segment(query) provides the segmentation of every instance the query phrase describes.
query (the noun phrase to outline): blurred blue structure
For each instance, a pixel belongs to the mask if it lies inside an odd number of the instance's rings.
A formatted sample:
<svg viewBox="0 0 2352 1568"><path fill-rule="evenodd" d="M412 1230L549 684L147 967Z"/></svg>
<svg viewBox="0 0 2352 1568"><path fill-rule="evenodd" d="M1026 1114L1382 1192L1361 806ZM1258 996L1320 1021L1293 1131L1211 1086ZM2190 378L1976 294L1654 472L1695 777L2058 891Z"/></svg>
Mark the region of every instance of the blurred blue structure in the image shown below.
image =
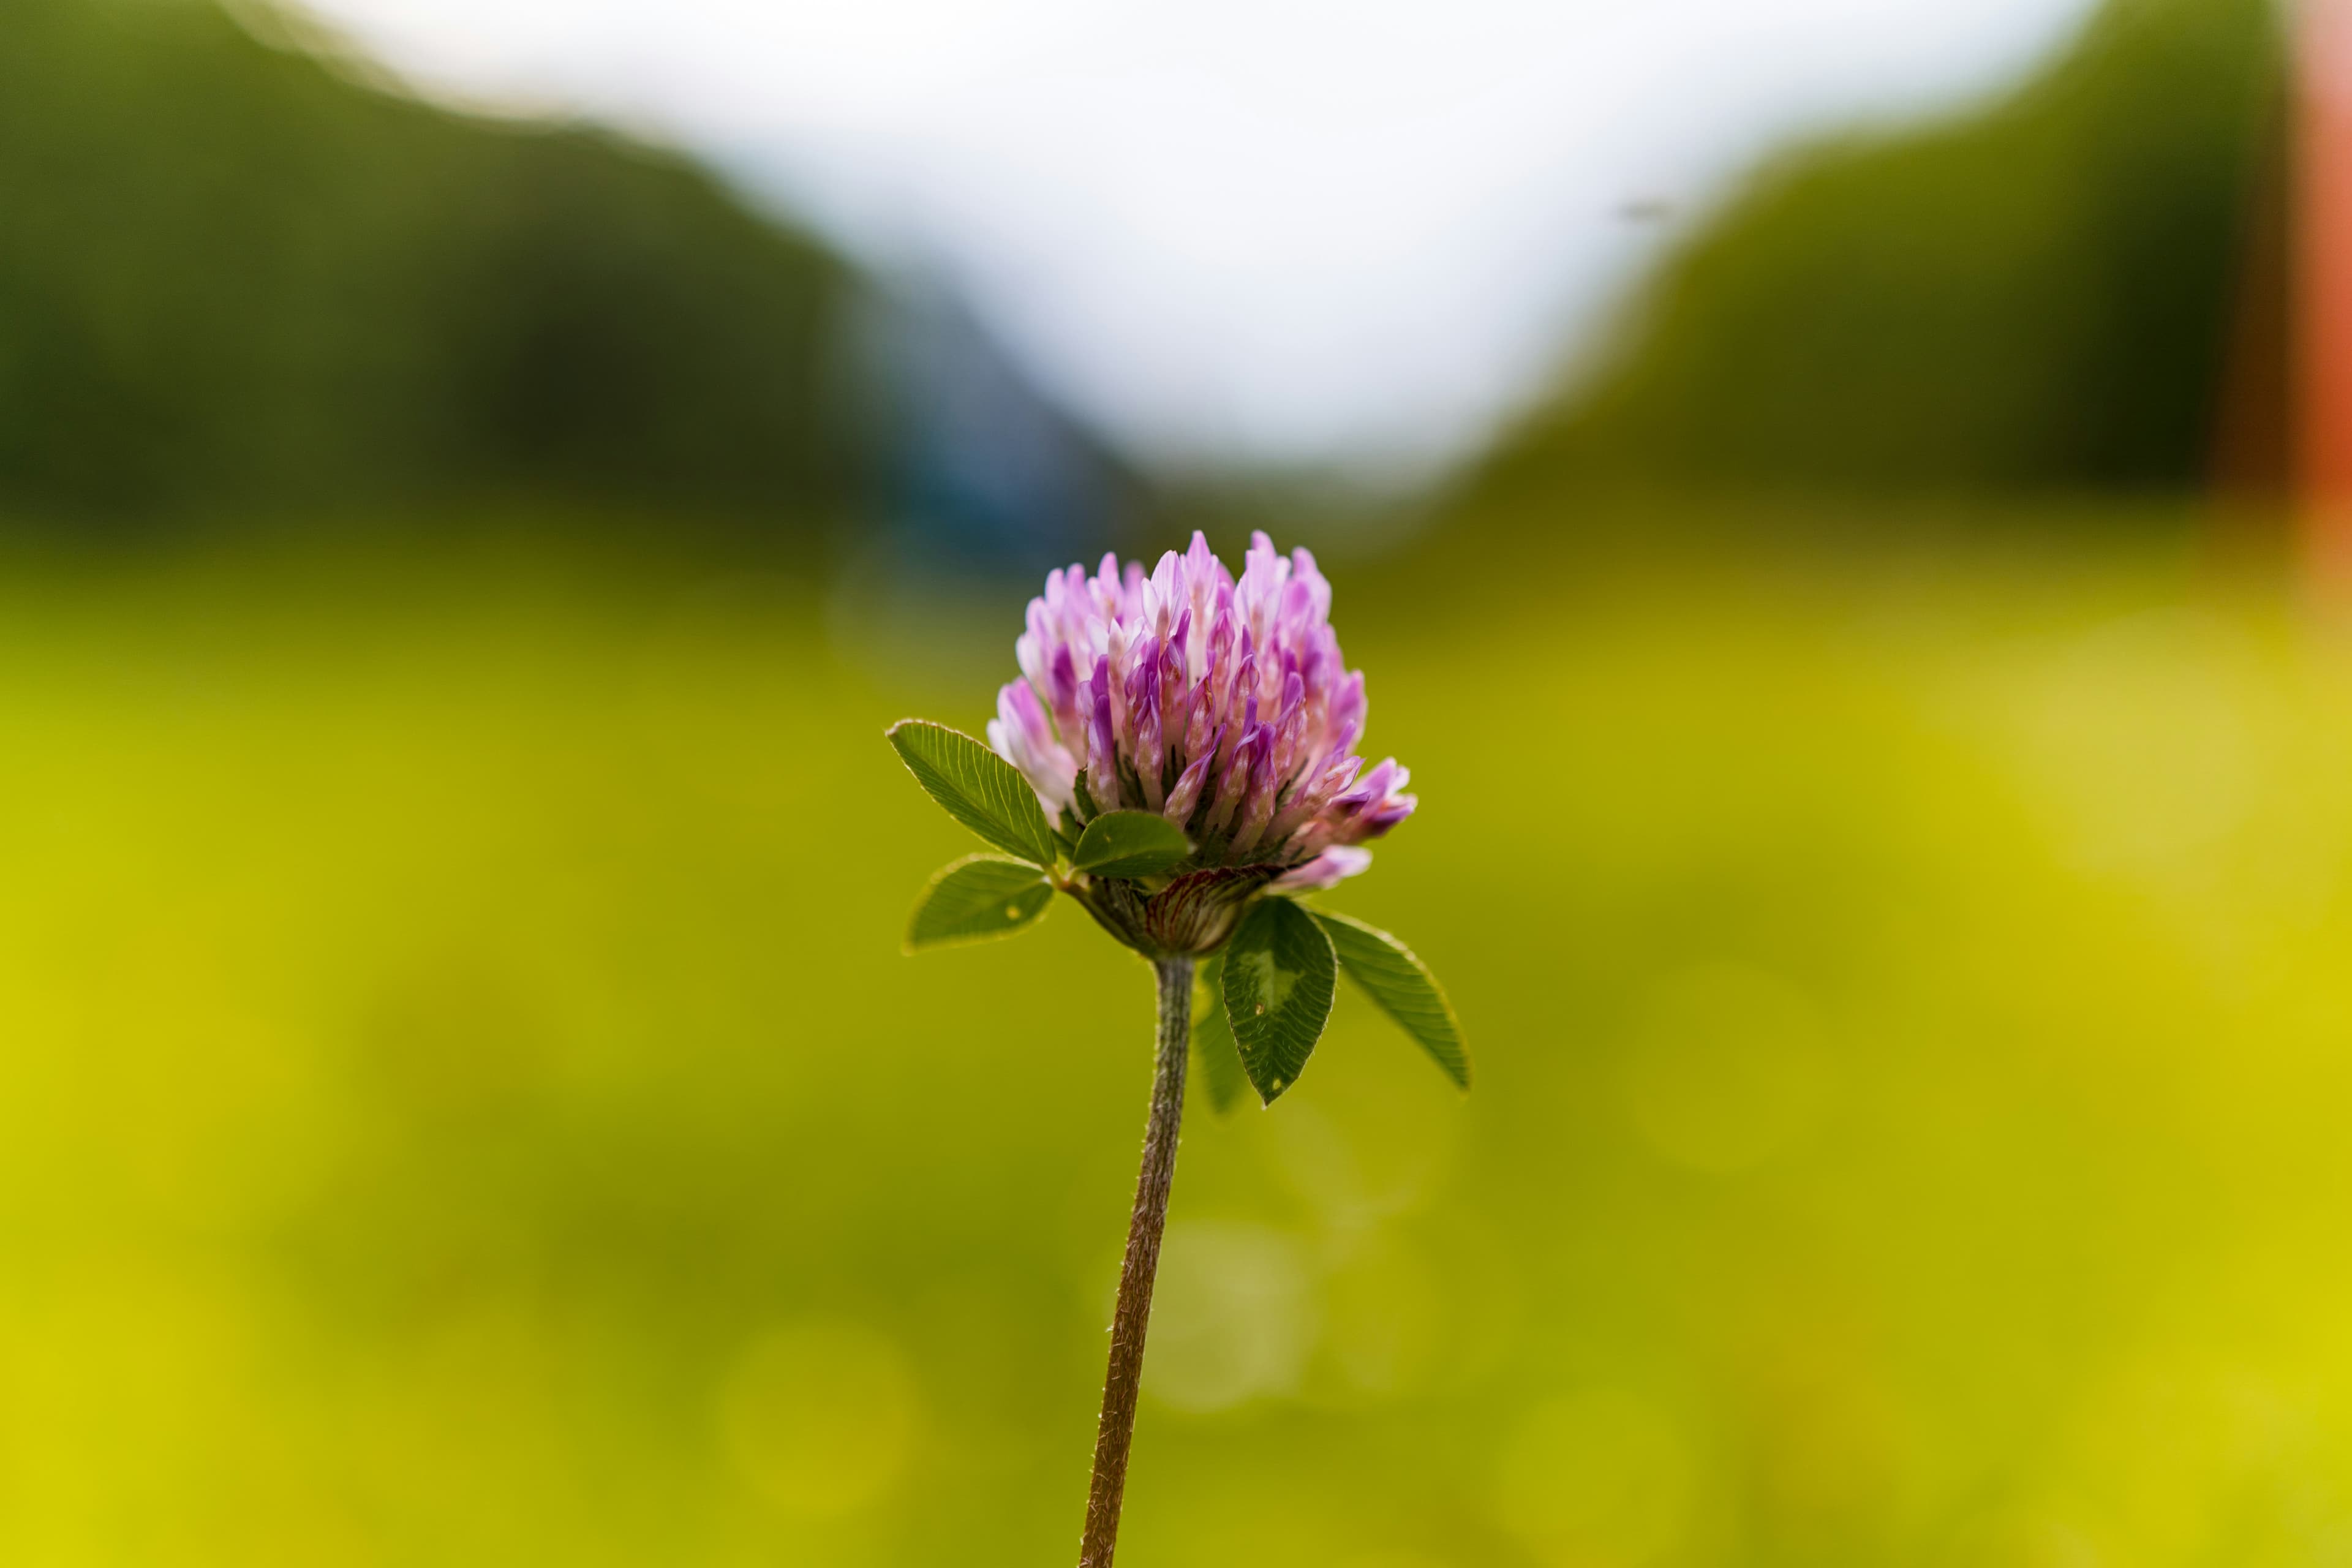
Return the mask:
<svg viewBox="0 0 2352 1568"><path fill-rule="evenodd" d="M1013 570L1026 577L1106 547L1137 490L1136 481L1102 443L1041 392L951 289L932 280L912 280L870 294L857 336L857 372L877 401L874 481L887 553L905 567L933 575Z"/></svg>

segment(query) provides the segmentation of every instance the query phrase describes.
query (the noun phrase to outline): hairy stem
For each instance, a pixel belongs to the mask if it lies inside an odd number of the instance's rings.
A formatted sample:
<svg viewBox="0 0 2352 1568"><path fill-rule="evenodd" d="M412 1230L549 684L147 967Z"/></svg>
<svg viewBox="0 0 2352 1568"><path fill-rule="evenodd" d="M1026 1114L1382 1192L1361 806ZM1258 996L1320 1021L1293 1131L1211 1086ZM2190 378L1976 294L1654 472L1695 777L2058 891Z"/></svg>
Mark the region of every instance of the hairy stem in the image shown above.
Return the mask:
<svg viewBox="0 0 2352 1568"><path fill-rule="evenodd" d="M1111 1568L1134 1426L1150 1305L1173 1176L1187 1074L1193 963L1187 958L1154 962L1159 989L1156 1062L1142 1161L1118 1292L1080 1559L1080 1568Z"/></svg>

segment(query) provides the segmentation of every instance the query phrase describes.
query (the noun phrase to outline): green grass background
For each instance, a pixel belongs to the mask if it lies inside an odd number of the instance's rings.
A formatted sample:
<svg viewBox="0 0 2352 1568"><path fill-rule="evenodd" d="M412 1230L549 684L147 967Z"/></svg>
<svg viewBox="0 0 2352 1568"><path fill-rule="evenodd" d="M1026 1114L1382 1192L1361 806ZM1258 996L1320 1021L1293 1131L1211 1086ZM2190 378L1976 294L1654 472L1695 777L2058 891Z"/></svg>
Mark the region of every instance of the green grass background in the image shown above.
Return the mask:
<svg viewBox="0 0 2352 1568"><path fill-rule="evenodd" d="M1372 679L1372 743L1412 763L1424 808L1331 903L1403 933L1452 987L1480 1073L1465 1100L1350 994L1299 1089L1271 1112L1193 1113L1184 1146L1120 1563L1444 1568L1493 1564L2315 1563L2352 1552L2352 1352L2347 859L2352 840L2352 644L2271 582L2221 571L2175 525L2120 545L1508 555L1483 579L1441 564L1336 569L1339 628ZM785 579L488 546L471 558L199 555L138 563L16 560L0 587L0 1559L15 1564L1047 1564L1074 1554L1107 1317L1149 1077L1149 973L1066 907L1019 942L904 959L898 936L924 875L967 847L890 758L880 728L909 711L978 729L1010 664L1019 592L889 623Z"/></svg>

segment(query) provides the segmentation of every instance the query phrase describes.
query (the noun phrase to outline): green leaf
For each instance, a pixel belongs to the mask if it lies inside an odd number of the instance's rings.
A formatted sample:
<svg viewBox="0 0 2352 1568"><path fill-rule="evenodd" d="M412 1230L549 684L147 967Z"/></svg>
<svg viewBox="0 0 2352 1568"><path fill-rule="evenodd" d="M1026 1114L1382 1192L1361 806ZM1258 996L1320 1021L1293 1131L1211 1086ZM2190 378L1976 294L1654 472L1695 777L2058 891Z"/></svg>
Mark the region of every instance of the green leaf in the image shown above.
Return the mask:
<svg viewBox="0 0 2352 1568"><path fill-rule="evenodd" d="M941 945L983 941L1014 934L1042 918L1055 890L1033 864L982 853L954 862L934 876L915 910L905 943L908 952Z"/></svg>
<svg viewBox="0 0 2352 1568"><path fill-rule="evenodd" d="M1149 876L1166 869L1191 855L1192 847L1180 827L1160 815L1142 811L1122 810L1101 814L1086 826L1072 858L1074 868L1097 877L1131 878Z"/></svg>
<svg viewBox="0 0 2352 1568"><path fill-rule="evenodd" d="M1316 910L1312 915L1326 932L1345 971L1436 1063L1462 1089L1470 1088L1470 1068L1459 1022L1441 988L1420 959L1393 936L1349 917Z"/></svg>
<svg viewBox="0 0 2352 1568"><path fill-rule="evenodd" d="M992 846L1041 867L1054 863L1056 846L1034 790L1019 771L978 741L948 727L926 721L908 719L892 725L887 733L888 741L919 784L953 817Z"/></svg>
<svg viewBox="0 0 2352 1568"><path fill-rule="evenodd" d="M1201 961L1196 970L1192 1009L1192 1048L1200 1079L1213 1111L1221 1117L1231 1113L1248 1085L1236 1046L1224 1015L1220 970L1222 958L1213 956Z"/></svg>
<svg viewBox="0 0 2352 1568"><path fill-rule="evenodd" d="M1287 898L1262 898L1244 913L1224 952L1222 972L1224 1011L1244 1069L1265 1103L1269 1104L1296 1082L1328 1020L1335 990L1336 964L1332 945L1317 921Z"/></svg>

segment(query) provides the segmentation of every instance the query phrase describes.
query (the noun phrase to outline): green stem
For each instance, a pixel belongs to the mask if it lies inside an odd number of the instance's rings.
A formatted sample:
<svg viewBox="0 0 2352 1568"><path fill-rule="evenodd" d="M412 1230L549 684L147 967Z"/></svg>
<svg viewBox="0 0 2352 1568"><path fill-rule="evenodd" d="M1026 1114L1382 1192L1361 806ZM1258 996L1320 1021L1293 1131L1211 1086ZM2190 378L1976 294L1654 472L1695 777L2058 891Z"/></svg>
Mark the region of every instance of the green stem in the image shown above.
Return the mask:
<svg viewBox="0 0 2352 1568"><path fill-rule="evenodd" d="M1156 1063L1142 1160L1118 1292L1080 1559L1080 1568L1111 1568L1132 1438L1151 1300L1175 1165L1187 1073L1193 963L1189 958L1154 961L1159 990Z"/></svg>

